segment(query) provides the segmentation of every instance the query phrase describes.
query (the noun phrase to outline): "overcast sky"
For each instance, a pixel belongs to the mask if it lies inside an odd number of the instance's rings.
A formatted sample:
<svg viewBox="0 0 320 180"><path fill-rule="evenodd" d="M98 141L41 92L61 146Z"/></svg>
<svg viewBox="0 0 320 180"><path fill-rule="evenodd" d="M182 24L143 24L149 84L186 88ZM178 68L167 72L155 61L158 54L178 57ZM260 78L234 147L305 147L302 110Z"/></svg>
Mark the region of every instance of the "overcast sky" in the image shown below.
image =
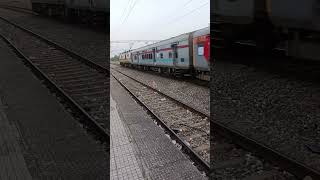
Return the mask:
<svg viewBox="0 0 320 180"><path fill-rule="evenodd" d="M210 18L210 0L110 0L110 15L111 41L128 40L161 40L175 36L184 33L203 28L209 26ZM111 57L114 55L130 48L129 43L111 43ZM136 48L145 45L145 43L135 43L132 48Z"/></svg>

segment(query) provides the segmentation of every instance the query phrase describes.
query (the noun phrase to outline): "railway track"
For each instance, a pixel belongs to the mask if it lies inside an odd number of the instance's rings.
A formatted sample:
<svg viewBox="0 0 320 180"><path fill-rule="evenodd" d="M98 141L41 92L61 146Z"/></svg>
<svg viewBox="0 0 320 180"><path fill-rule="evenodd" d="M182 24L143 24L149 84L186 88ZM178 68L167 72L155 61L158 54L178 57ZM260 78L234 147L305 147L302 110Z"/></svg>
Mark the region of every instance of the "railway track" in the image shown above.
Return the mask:
<svg viewBox="0 0 320 180"><path fill-rule="evenodd" d="M177 100L173 99L151 87L136 80L119 71L112 68L111 73L114 78L141 104L149 111L156 120L158 124L160 124L179 145L186 154L188 154L191 160L195 162L199 169L205 171L207 174L209 171L210 150L209 143L209 134L210 128L208 116L183 104Z"/></svg>
<svg viewBox="0 0 320 180"><path fill-rule="evenodd" d="M104 142L109 142L109 116L107 110L109 107L109 93L108 89L109 85L109 70L101 66L94 63L90 60L86 59L67 49L39 35L21 27L1 17L0 20L1 27L0 32L1 37L5 40L24 62L42 79L43 79L50 89L59 96L63 104L67 104L71 108L74 115L81 118L89 128L93 128L94 133L100 136Z"/></svg>
<svg viewBox="0 0 320 180"><path fill-rule="evenodd" d="M18 12L30 14L38 16L39 14L34 12L30 9L21 7L13 6L0 5L0 8L2 8Z"/></svg>
<svg viewBox="0 0 320 180"><path fill-rule="evenodd" d="M282 157L271 149L268 148L234 130L230 129L222 124L215 122L208 122L208 116L181 103L173 99L151 87L123 73L116 69L111 68L111 74L133 97L148 110L162 127L169 132L172 138L178 142L182 148L196 164L200 170L204 170L212 179L257 179L284 179L297 180L295 176L281 168L270 160L270 156L275 156L284 163L289 160ZM214 127L210 140L208 131L210 124ZM211 160L211 171L208 171L208 164ZM212 148L210 153L209 146L209 141ZM263 157L261 153L267 153ZM254 156L257 154L261 156Z"/></svg>
<svg viewBox="0 0 320 180"><path fill-rule="evenodd" d="M213 123L213 126L219 126L216 131L214 129L210 137L210 144L212 147L211 152L211 165L210 178L216 180L232 179L255 180L267 180L271 179L282 180L298 180L295 176L283 169L282 169L276 164L271 161L267 161L270 159L266 155L258 154L256 150L264 147L259 145L260 144L254 141L254 145L250 145L245 141L248 141L247 137L243 136L240 139L239 134L234 134L231 139L228 132L221 133L221 131L229 131L226 129L218 129L222 127L218 123Z"/></svg>
<svg viewBox="0 0 320 180"><path fill-rule="evenodd" d="M132 69L146 73L152 74L153 75L157 75L163 77L170 78L179 81L189 82L200 86L207 87L209 88L209 81L201 80L202 79L193 78L190 76L176 77L175 77L171 75L161 73L150 70L148 71L130 67L124 67L119 64L112 64L121 68L127 68Z"/></svg>
<svg viewBox="0 0 320 180"><path fill-rule="evenodd" d="M314 168L273 149L275 147L268 147L253 139L249 138L241 132L231 128L229 125L214 121L214 114L211 123L211 144L212 148L211 155L211 162L212 170L211 175L212 179L302 179L320 179L320 172ZM285 55L284 50L280 48L276 48L268 55L255 52L255 44L248 42L236 42L231 45L226 43L223 37L221 28L224 22L213 22L211 33L217 35L212 37L214 52L218 60L227 66L234 64L244 65L247 67L252 67L262 72L267 72L271 74L276 74L278 78L301 80L300 82L318 82L319 63L317 62L289 58ZM237 108L229 107L230 111L237 111ZM238 76L234 72L233 76ZM234 93L238 93L237 92L230 90ZM245 128L250 128L250 126Z"/></svg>
<svg viewBox="0 0 320 180"><path fill-rule="evenodd" d="M287 156L252 139L238 131L224 124L211 120L211 136L210 145L212 146L210 163L212 168L209 175L213 179L247 179L245 180L253 179L299 179L319 179L319 174L316 170L301 163ZM156 118L161 120L161 109L157 116L157 108L161 108L162 105L156 106L153 110L151 107L155 104L148 105L150 97L154 96L153 94L148 95L146 103L142 94L150 94L138 89L143 89L143 87L130 89L124 84L129 82L127 81L136 81L135 78L125 77L130 80L123 80L123 86L130 91L133 96L151 112ZM179 138L179 128L175 127L170 128L169 122L166 129L171 129ZM162 99L160 97L152 102L156 103ZM148 85L138 82L147 88L151 88ZM246 48L254 45L242 44ZM183 141L188 139L186 138L182 138ZM170 117L166 119L175 119ZM127 85L131 87L135 85ZM162 113L165 114L166 110Z"/></svg>
<svg viewBox="0 0 320 180"><path fill-rule="evenodd" d="M209 116L210 112L209 105L209 89L199 86L195 86L191 83L183 81L173 81L169 78L159 76L158 78L156 75L142 72L142 73L138 71L116 66L112 64L109 67L129 76L140 82L157 90L178 101L186 106L189 106L207 116Z"/></svg>

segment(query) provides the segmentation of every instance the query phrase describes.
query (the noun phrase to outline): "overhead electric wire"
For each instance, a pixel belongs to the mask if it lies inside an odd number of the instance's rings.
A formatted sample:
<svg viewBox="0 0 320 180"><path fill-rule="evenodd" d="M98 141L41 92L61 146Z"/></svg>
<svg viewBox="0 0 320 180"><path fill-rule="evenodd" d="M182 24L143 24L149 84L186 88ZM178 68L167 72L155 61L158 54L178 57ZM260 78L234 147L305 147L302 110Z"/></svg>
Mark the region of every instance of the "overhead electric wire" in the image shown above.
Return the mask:
<svg viewBox="0 0 320 180"><path fill-rule="evenodd" d="M111 40L110 43L125 43L140 42L157 42L161 40Z"/></svg>
<svg viewBox="0 0 320 180"><path fill-rule="evenodd" d="M190 11L183 15L173 19L173 20L168 22L167 24L166 22L166 25L171 24L174 22L176 22L180 19L181 19L190 14L191 14L197 10L209 4L210 1L206 3L201 5L201 6L198 7Z"/></svg>
<svg viewBox="0 0 320 180"><path fill-rule="evenodd" d="M164 19L170 18L174 12L175 15L176 12L182 8L183 8L189 4L189 3L193 1L194 0L190 0L188 1L183 5L181 7L180 5L176 8L174 9L173 13L171 13L168 17L167 15Z"/></svg>
<svg viewBox="0 0 320 180"><path fill-rule="evenodd" d="M139 0L135 0L133 5L129 11L126 17L122 23L123 24L126 22L132 11Z"/></svg>
<svg viewBox="0 0 320 180"><path fill-rule="evenodd" d="M189 1L185 3L182 7L184 7L188 5L189 3L193 1L194 0L189 0ZM181 8L181 7L180 6L180 8Z"/></svg>
<svg viewBox="0 0 320 180"><path fill-rule="evenodd" d="M121 20L124 16L126 13L125 13L130 5L132 1L133 0L129 0L127 5L124 10L120 18L120 22Z"/></svg>

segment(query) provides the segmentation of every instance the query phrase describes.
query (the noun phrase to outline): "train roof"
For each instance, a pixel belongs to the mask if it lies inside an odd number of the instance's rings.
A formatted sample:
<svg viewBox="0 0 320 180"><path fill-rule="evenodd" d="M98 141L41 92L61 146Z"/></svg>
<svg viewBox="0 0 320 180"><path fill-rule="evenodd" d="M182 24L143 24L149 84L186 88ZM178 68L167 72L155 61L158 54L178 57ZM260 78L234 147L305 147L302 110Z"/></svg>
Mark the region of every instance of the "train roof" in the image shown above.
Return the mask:
<svg viewBox="0 0 320 180"><path fill-rule="evenodd" d="M196 37L207 34L210 34L210 27L207 27L200 29L194 32L193 36Z"/></svg>
<svg viewBox="0 0 320 180"><path fill-rule="evenodd" d="M163 45L174 42L179 40L188 39L189 35L192 33L196 33L200 35L202 34L209 33L210 33L210 28L208 27L207 27L197 30L186 33L181 34L177 36L172 37L152 44L141 47L131 50L131 52L136 52L141 51L146 49L150 49L155 47L158 46Z"/></svg>

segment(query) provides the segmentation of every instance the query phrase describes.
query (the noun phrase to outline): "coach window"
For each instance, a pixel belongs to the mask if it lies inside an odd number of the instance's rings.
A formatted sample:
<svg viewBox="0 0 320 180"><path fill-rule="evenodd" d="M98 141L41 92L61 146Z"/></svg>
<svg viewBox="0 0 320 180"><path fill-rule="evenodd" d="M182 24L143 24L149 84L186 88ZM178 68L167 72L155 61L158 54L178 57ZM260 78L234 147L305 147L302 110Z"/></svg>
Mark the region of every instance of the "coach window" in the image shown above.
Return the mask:
<svg viewBox="0 0 320 180"><path fill-rule="evenodd" d="M204 48L203 44L198 44L198 56L203 56L204 54Z"/></svg>
<svg viewBox="0 0 320 180"><path fill-rule="evenodd" d="M163 56L163 53L160 53L160 57L162 60Z"/></svg>
<svg viewBox="0 0 320 180"><path fill-rule="evenodd" d="M153 54L150 54L150 59L153 59Z"/></svg>
<svg viewBox="0 0 320 180"><path fill-rule="evenodd" d="M169 58L172 58L172 52L169 52Z"/></svg>

